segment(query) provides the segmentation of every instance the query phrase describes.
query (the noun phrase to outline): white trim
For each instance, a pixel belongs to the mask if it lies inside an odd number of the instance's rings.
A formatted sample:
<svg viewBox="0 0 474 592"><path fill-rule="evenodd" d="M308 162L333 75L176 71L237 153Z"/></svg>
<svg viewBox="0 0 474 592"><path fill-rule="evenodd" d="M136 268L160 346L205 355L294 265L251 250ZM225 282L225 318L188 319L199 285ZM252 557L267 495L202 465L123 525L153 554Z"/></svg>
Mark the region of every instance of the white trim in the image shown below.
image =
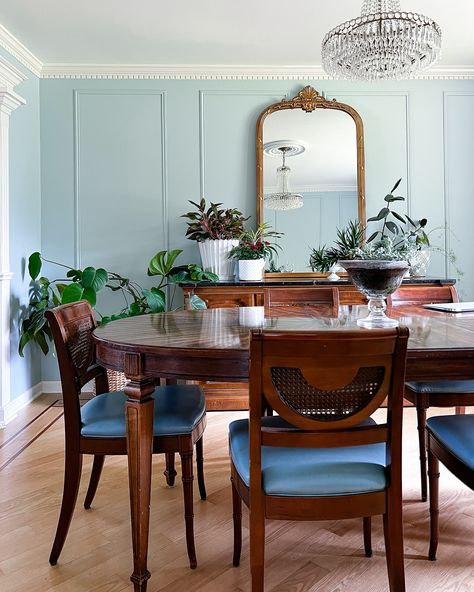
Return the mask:
<svg viewBox="0 0 474 592"><path fill-rule="evenodd" d="M17 416L19 412L43 393L43 384L40 380L40 382L28 389L23 393L21 395L10 401L2 408L0 408L0 428L4 427Z"/></svg>
<svg viewBox="0 0 474 592"><path fill-rule="evenodd" d="M43 381L41 384L42 389L42 393L53 394L62 394L62 389L61 382L59 381Z"/></svg>
<svg viewBox="0 0 474 592"><path fill-rule="evenodd" d="M26 76L22 74L19 70L2 57L0 55L0 86L6 88L6 90L12 91L14 87L25 80Z"/></svg>
<svg viewBox="0 0 474 592"><path fill-rule="evenodd" d="M0 23L0 46L7 50L10 54L37 76L40 76L43 66L43 62L40 60L24 45L11 33L2 25Z"/></svg>
<svg viewBox="0 0 474 592"><path fill-rule="evenodd" d="M193 65L179 64L175 65L161 64L79 64L50 63L42 65L41 78L50 79L160 79L180 80L184 79L195 80L328 80L332 79L324 71L321 66L311 66L239 65ZM425 72L420 73L415 79L449 80L462 79L474 80L474 66L435 66Z"/></svg>

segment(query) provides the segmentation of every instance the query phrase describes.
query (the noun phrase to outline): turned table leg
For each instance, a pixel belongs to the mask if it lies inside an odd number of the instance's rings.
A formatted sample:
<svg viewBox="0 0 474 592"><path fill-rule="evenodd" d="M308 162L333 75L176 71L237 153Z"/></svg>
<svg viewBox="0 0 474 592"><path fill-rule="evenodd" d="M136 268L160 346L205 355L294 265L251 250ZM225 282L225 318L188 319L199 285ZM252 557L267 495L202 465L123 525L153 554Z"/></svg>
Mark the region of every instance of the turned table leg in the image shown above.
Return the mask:
<svg viewBox="0 0 474 592"><path fill-rule="evenodd" d="M125 386L124 391L127 396L126 408L127 442L130 497L131 519L134 567L131 579L134 585L134 592L146 592L150 572L147 569L151 479L154 403L151 397L155 389L154 382L141 374L141 356L126 353L125 366L125 373L130 382Z"/></svg>

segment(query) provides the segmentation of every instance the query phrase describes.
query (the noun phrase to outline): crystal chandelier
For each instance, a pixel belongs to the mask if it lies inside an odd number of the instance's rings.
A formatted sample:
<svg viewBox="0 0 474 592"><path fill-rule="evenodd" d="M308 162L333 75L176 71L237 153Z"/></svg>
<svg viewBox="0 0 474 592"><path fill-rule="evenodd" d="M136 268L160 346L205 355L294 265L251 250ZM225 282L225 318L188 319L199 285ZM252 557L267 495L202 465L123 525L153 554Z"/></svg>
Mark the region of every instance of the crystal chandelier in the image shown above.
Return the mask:
<svg viewBox="0 0 474 592"><path fill-rule="evenodd" d="M331 30L325 37L322 44L322 59L324 70L333 77L356 80L376 80L409 78L419 71L432 65L439 59L441 47L441 31L436 22L425 16L411 12L401 12L399 0L364 0L360 17L346 22Z"/></svg>
<svg viewBox="0 0 474 592"><path fill-rule="evenodd" d="M292 148L288 146L280 146L278 149L282 156L282 166L277 168L277 192L265 196L265 207L272 210L284 210L297 209L303 207L303 198L302 194L292 193L289 188L289 177L291 173L291 169L285 164L286 153L292 151Z"/></svg>

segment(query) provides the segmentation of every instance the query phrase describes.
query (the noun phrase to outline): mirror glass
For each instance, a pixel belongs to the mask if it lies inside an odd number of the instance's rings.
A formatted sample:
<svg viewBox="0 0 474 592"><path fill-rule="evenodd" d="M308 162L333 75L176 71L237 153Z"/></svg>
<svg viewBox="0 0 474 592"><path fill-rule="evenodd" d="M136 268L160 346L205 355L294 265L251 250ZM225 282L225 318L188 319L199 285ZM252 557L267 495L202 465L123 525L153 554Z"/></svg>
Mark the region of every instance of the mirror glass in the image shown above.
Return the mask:
<svg viewBox="0 0 474 592"><path fill-rule="evenodd" d="M303 273L311 272L310 257L312 249L322 245L331 245L336 238L336 229L345 227L350 220L359 220L364 223L365 212L363 208L363 134L360 119L350 107L318 97L325 107L306 111L302 108L281 107L285 102L268 108L261 127L261 181L259 219L270 224L274 229L285 234L278 241L282 248L275 258L271 271Z"/></svg>

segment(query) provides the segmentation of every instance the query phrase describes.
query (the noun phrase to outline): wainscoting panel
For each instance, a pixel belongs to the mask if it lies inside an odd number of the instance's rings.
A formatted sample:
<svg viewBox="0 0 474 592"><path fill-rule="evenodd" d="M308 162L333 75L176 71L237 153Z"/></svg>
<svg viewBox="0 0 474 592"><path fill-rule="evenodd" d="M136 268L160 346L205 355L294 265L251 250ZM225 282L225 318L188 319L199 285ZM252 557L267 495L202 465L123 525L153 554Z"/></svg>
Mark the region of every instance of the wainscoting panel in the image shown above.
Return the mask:
<svg viewBox="0 0 474 592"><path fill-rule="evenodd" d="M467 171L472 170L474 150L474 92L445 92L444 97L445 171L445 188L447 232L446 237L446 247L448 251L453 250L457 258L455 266L447 259L447 271L448 275L456 274L456 264L465 273L460 282L461 291L466 300L474 300L474 284L472 254L474 250L473 215L474 210L473 199L473 174L466 175Z"/></svg>
<svg viewBox="0 0 474 592"><path fill-rule="evenodd" d="M84 90L75 92L75 239L76 261L79 266L99 265L143 283L146 273L147 262L159 250L167 247L166 228L165 145L164 92L92 91ZM121 295L108 292L104 304L112 310L124 305Z"/></svg>

